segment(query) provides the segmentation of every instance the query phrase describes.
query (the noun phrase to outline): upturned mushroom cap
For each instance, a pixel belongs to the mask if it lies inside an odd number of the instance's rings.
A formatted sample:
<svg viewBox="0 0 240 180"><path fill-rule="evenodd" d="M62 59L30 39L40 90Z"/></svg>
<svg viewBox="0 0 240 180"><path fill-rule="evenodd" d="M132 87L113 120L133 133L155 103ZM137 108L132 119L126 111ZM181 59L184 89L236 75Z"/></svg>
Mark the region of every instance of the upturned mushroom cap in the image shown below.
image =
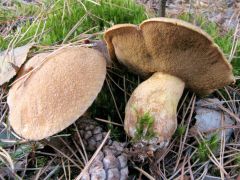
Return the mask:
<svg viewBox="0 0 240 180"><path fill-rule="evenodd" d="M112 59L116 59L138 74L147 75L157 72L164 72L176 76L184 81L187 87L200 94L207 94L217 89L234 82L234 77L232 73L232 68L217 45L213 41L209 35L197 27L181 20L166 18L155 18L144 21L139 27L129 24L116 25L106 31L104 37L107 44L110 56Z"/></svg>
<svg viewBox="0 0 240 180"><path fill-rule="evenodd" d="M27 72L29 68L34 67L39 64L36 59L43 61L42 57L46 59L37 69L30 74L17 80L15 84L10 88L7 100L10 110L9 117L9 121L15 132L26 139L37 140L45 138L61 131L74 122L77 118L83 114L92 103L100 91L104 81L106 73L106 62L103 56L98 51L82 47L69 47L60 50L53 55L47 56L44 54L33 58L25 64L25 70L22 70L23 74Z"/></svg>

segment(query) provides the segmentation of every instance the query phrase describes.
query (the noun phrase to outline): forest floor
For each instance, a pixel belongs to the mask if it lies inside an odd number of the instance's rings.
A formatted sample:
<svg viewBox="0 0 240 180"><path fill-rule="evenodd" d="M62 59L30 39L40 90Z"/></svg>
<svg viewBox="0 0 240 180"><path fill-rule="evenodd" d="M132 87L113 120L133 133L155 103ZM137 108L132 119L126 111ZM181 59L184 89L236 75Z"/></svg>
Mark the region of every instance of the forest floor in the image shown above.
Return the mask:
<svg viewBox="0 0 240 180"><path fill-rule="evenodd" d="M87 113L93 119L99 123L105 134L111 130L110 138L114 141L127 143L126 152L129 156L128 166L129 170L129 179L177 179L202 179L206 180L235 179L239 178L240 170L240 40L240 0L167 0L166 16L185 20L200 27L208 33L222 50L226 58L233 66L233 70L236 80L236 84L222 88L205 98L198 97L190 91L185 90L179 104L178 111L178 127L168 147L149 155L143 160L139 158L140 152L132 149L132 141L126 137L123 127L124 112L127 101L133 91L144 79L128 71L120 65L109 67L103 89ZM138 4L130 0L103 0L99 1L87 0L50 1L32 0L1 0L0 5L0 51L24 45L35 41L35 49L29 52L30 57L40 52L51 51L67 44L76 45L83 45L92 40L101 40L103 32L114 24L125 23L139 24L147 18L156 17L159 9L158 0L137 0ZM18 136L11 128L8 121L8 114L7 95L11 83L1 86L0 100L0 179L73 179L78 177L81 172L88 170L92 155L102 149L97 149L92 152L86 152L87 147L78 136L81 130L77 123L58 134L41 141L28 141ZM103 139L101 146L107 142Z"/></svg>

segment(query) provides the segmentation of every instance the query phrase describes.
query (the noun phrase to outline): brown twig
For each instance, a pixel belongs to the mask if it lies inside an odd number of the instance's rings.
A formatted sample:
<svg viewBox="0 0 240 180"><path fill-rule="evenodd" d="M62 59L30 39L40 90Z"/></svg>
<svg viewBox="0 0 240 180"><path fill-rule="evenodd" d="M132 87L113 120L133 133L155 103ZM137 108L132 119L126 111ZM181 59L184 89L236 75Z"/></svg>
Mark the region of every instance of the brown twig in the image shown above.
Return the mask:
<svg viewBox="0 0 240 180"><path fill-rule="evenodd" d="M159 8L157 14L159 17L165 17L165 13L166 5L167 0L159 0Z"/></svg>

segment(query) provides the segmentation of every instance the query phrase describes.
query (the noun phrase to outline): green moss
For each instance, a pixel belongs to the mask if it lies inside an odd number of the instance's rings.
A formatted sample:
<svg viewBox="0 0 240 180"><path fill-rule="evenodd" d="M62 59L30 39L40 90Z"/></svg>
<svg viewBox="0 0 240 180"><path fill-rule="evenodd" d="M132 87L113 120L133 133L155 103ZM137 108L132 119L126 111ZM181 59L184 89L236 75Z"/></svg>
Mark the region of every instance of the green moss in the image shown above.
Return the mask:
<svg viewBox="0 0 240 180"><path fill-rule="evenodd" d="M14 4L12 7L0 6L0 23L6 23L6 21L14 21L18 19L22 19L36 15L40 12L40 7L32 3L23 3L19 1L13 0L12 3Z"/></svg>
<svg viewBox="0 0 240 180"><path fill-rule="evenodd" d="M107 127L110 131L111 129L111 136L113 140L117 141L121 141L121 137L123 133L122 134L123 130L124 129L111 125L113 124L107 124Z"/></svg>
<svg viewBox="0 0 240 180"><path fill-rule="evenodd" d="M48 163L49 159L48 157L44 156L37 156L36 159L36 167L43 167Z"/></svg>
<svg viewBox="0 0 240 180"><path fill-rule="evenodd" d="M20 159L24 157L29 154L29 153L33 151L33 146L30 144L24 144L20 145L12 154L11 152L11 157L15 160Z"/></svg>
<svg viewBox="0 0 240 180"><path fill-rule="evenodd" d="M207 160L210 153L210 151L208 150L210 149L213 153L216 152L216 151L219 147L219 139L217 134L213 134L209 140L202 140L199 144L197 149L198 151L197 150L197 155L200 160L201 161L203 162ZM206 147L209 147L209 149L208 148Z"/></svg>
<svg viewBox="0 0 240 180"><path fill-rule="evenodd" d="M176 130L174 136L175 137L180 137L184 135L186 131L187 126L185 125L179 125Z"/></svg>
<svg viewBox="0 0 240 180"><path fill-rule="evenodd" d="M236 155L235 162L238 166L239 164L239 169L240 167L240 153L239 153Z"/></svg>
<svg viewBox="0 0 240 180"><path fill-rule="evenodd" d="M52 1L53 4L47 1L42 5L41 9L42 11L39 15L38 20L33 23L28 22L22 26L20 34L21 34L16 42L15 46L19 46L28 43L29 41L33 41L38 42L43 45L51 45L60 43L65 42L77 37L80 34L85 32L90 33L94 33L102 31L107 28L114 24L121 23L132 23L137 24L147 18L144 8L142 6L138 5L132 0L102 0L97 3L87 0L77 1L79 0L71 0L67 1L62 0L58 1ZM3 45L1 42L0 48L5 49L8 44L15 35L15 32L12 35L5 39Z"/></svg>
<svg viewBox="0 0 240 180"><path fill-rule="evenodd" d="M134 136L133 141L145 140L149 140L153 138L156 135L153 129L154 119L154 118L149 112L145 112L143 115L139 116L137 111L135 110L136 111L138 120L137 119L136 129L135 138Z"/></svg>
<svg viewBox="0 0 240 180"><path fill-rule="evenodd" d="M240 173L240 151L235 157L234 164L239 168L235 169L239 172L237 173Z"/></svg>

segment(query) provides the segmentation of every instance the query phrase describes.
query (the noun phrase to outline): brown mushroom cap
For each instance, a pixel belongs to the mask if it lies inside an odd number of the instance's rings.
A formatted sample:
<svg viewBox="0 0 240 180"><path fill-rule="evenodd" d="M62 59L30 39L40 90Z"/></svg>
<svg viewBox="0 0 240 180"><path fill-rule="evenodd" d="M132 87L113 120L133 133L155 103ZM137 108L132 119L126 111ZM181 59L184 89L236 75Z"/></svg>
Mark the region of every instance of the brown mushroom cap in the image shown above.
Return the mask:
<svg viewBox="0 0 240 180"><path fill-rule="evenodd" d="M52 53L39 53L41 54L36 54L35 56L30 59L29 60L28 62L23 65L25 66L22 66L19 70L17 74L17 79L21 77L29 72L38 66L44 61L46 57L50 55Z"/></svg>
<svg viewBox="0 0 240 180"><path fill-rule="evenodd" d="M234 77L232 73L232 68L217 45L213 41L209 35L197 27L181 20L166 18L155 18L144 21L139 27L137 26L128 24L116 25L106 31L104 37L107 43L110 56L112 59L116 59L138 74L147 75L157 72L162 72L179 77L185 82L187 87L200 94L206 94L211 92L216 89L234 82Z"/></svg>
<svg viewBox="0 0 240 180"><path fill-rule="evenodd" d="M30 75L17 80L17 81L10 89L7 101L10 109L9 120L12 127L19 135L27 139L36 140L42 139L61 131L74 122L77 118L83 114L92 103L100 91L104 81L106 73L106 62L102 54L95 50L82 47L70 47L59 50L55 55L46 56L46 60L37 70L32 72ZM38 56L29 61L24 65L30 67L36 65L35 60L40 57Z"/></svg>

